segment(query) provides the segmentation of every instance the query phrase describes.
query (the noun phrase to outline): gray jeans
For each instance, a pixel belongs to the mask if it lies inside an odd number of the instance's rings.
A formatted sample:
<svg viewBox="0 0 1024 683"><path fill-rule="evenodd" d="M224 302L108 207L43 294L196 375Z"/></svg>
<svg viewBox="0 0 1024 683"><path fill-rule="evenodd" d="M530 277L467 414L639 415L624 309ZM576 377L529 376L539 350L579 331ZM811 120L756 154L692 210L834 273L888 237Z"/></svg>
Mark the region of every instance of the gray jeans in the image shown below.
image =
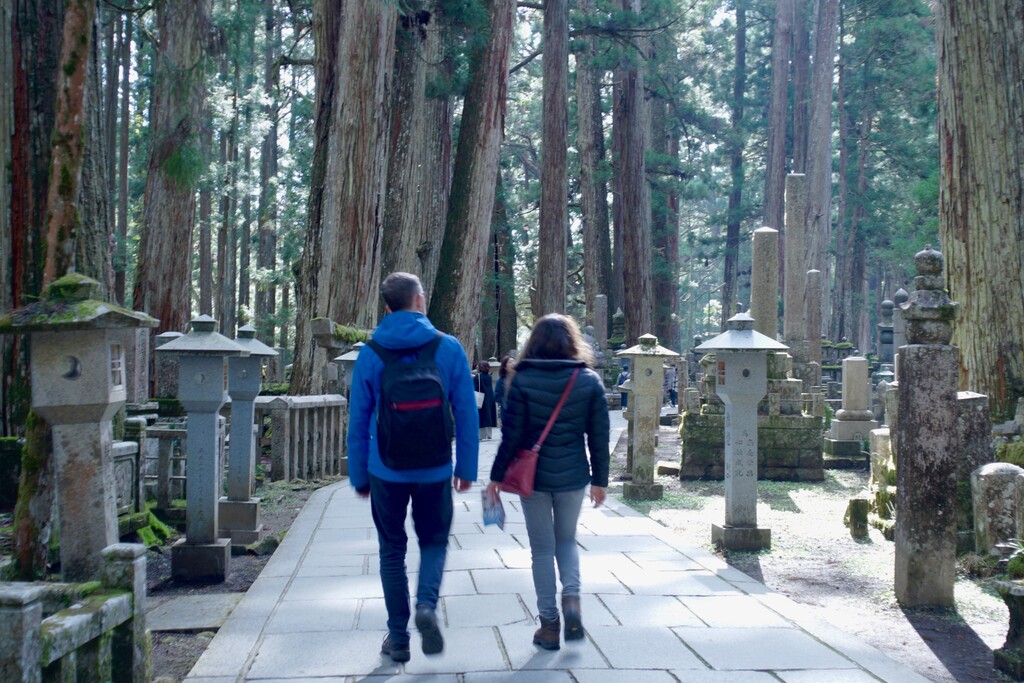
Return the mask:
<svg viewBox="0 0 1024 683"><path fill-rule="evenodd" d="M535 491L532 496L520 498L531 548L533 580L537 597L537 606L539 614L546 619L556 619L559 615L556 599L557 592L555 570L556 562L564 596L578 596L580 591L579 555L575 539L577 524L586 487L575 490L553 493Z"/></svg>

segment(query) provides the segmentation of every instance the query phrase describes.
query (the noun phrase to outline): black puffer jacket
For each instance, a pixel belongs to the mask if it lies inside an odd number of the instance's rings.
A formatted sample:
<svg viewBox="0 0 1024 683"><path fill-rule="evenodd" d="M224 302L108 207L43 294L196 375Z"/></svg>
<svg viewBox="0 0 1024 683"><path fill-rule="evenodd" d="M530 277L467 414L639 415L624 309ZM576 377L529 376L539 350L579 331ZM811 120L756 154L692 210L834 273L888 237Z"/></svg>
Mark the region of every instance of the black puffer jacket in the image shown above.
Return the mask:
<svg viewBox="0 0 1024 683"><path fill-rule="evenodd" d="M492 481L502 481L509 463L518 449L532 447L540 435L575 369L580 367L580 372L566 401L540 451L534 490L548 492L562 492L581 488L589 484L606 488L608 482L609 460L609 417L603 384L598 375L581 361L524 359L516 367L516 372L509 388L503 415L502 438L490 475Z"/></svg>

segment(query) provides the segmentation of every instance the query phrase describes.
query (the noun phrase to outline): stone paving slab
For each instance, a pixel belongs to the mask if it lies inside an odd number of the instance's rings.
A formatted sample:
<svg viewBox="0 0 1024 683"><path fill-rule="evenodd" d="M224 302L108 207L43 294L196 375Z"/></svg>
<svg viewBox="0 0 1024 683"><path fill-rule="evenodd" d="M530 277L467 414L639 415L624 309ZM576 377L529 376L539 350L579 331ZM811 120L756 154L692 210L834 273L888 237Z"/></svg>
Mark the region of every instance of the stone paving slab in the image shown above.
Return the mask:
<svg viewBox="0 0 1024 683"><path fill-rule="evenodd" d="M314 492L266 568L230 616L186 680L191 683L387 681L391 680L463 683L510 681L566 683L659 683L676 680L692 683L860 683L865 680L916 683L926 680L856 638L811 617L806 610L614 499L596 510L585 504L578 539L581 548L582 604L588 638L551 654L532 646L535 605L527 537L518 498L504 497L508 522L504 531L482 525L479 487L456 498L453 538L439 606L447 647L441 656L426 658L419 651L419 638L413 629L411 662L399 666L378 654L387 619L379 579L379 559L369 506L343 482ZM485 480L498 442L481 444L480 479ZM410 584L414 595L418 557L410 528ZM612 415L615 439L625 425L616 410Z"/></svg>
<svg viewBox="0 0 1024 683"><path fill-rule="evenodd" d="M221 627L245 595L244 593L222 593L216 594L178 596L170 597L150 605L146 615L146 627L151 631L157 632L170 631L185 631L192 632L216 630Z"/></svg>

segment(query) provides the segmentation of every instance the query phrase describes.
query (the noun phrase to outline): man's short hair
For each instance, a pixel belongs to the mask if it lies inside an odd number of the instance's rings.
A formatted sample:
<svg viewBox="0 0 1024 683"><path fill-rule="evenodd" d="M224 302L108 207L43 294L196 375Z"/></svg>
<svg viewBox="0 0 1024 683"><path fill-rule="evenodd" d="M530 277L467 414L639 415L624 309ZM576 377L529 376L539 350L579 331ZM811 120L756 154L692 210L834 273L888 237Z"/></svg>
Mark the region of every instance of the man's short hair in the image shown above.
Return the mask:
<svg viewBox="0 0 1024 683"><path fill-rule="evenodd" d="M393 272L385 278L380 287L381 294L387 307L392 311L408 310L413 308L416 296L424 292L420 280L416 275L404 272Z"/></svg>

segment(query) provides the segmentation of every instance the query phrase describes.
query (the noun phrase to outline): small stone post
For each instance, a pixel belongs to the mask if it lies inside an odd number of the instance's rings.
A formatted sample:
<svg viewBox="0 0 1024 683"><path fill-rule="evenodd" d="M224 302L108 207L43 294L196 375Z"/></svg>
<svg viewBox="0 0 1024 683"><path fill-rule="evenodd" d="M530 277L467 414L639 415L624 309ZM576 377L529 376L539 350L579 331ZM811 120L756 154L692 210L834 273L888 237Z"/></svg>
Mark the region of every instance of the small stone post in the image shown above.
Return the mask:
<svg viewBox="0 0 1024 683"><path fill-rule="evenodd" d="M897 515L895 527L895 594L901 607L953 606L957 539L956 522L956 483L958 454L957 415L958 349L949 345L957 306L944 291L943 255L929 246L915 255L915 289L902 309L907 323L907 345L900 349L897 491Z"/></svg>
<svg viewBox="0 0 1024 683"><path fill-rule="evenodd" d="M188 413L188 443L186 477L186 537L172 545L172 577L177 580L205 580L223 581L227 573L230 557L230 538L219 537L219 502L221 482L218 417L225 400L225 358L232 356L248 355L248 351L233 341L216 332L217 321L203 314L191 322L192 332L159 348L158 352L179 355L179 399Z"/></svg>
<svg viewBox="0 0 1024 683"><path fill-rule="evenodd" d="M646 334L639 338L639 344L617 354L630 360L631 373L630 379L634 391L629 401L629 409L633 415L634 435L632 471L632 481L624 484L623 495L627 498L642 500L659 500L663 494L663 486L654 482L655 448L660 419L661 405L661 394L663 386L663 362L679 355L658 345L658 339L654 335Z"/></svg>
<svg viewBox="0 0 1024 683"><path fill-rule="evenodd" d="M881 321L878 325L878 359L880 363L893 363L894 359L894 302L887 299L882 301L881 306Z"/></svg>
<svg viewBox="0 0 1024 683"><path fill-rule="evenodd" d="M894 355L899 352L899 349L907 344L906 335L906 324L901 306L909 300L909 293L905 290L901 288L895 292L893 299L894 304L893 315L893 341Z"/></svg>
<svg viewBox="0 0 1024 683"><path fill-rule="evenodd" d="M770 227L763 227L754 231L752 245L751 298L750 315L754 318L755 330L772 339L776 339L778 335L778 304L779 286L778 231Z"/></svg>
<svg viewBox="0 0 1024 683"><path fill-rule="evenodd" d="M230 537L233 545L247 545L260 541L263 526L260 520L260 498L252 498L255 462L254 421L254 401L260 390L262 361L276 356L276 352L255 338L256 329L247 325L238 329L236 343L249 351L249 355L229 357L228 362L229 377L228 392L232 401L232 410L230 428L230 444L227 483L227 496L220 499L219 507L220 537Z"/></svg>
<svg viewBox="0 0 1024 683"><path fill-rule="evenodd" d="M40 584L20 583L0 583L0 632L3 636L0 640L0 680L15 682L40 680L40 660L42 655L41 622L43 617L42 600L44 589Z"/></svg>
<svg viewBox="0 0 1024 683"><path fill-rule="evenodd" d="M153 678L150 666L148 638L146 628L146 546L139 544L126 544L118 543L104 548L102 582L105 588L125 590L132 592L133 617L113 630L111 644L111 664L116 676L133 681L149 681ZM123 675L130 671L131 677Z"/></svg>
<svg viewBox="0 0 1024 683"><path fill-rule="evenodd" d="M29 333L31 337L32 408L52 426L58 496L61 572L65 581L92 581L99 575L101 550L117 540L116 490L111 452L113 438L111 418L125 402L126 392L122 329L136 327L156 327L157 319L92 298L100 283L73 272L50 284L45 298L0 318L0 333Z"/></svg>
<svg viewBox="0 0 1024 683"><path fill-rule="evenodd" d="M593 322L595 343L598 349L602 350L606 350L608 346L607 342L609 329L608 320L608 306L607 295L598 293L595 297L594 309L594 318Z"/></svg>
<svg viewBox="0 0 1024 683"><path fill-rule="evenodd" d="M1016 537L1017 500L1018 490L1024 483L1024 469L1010 463L1001 462L984 465L976 469L970 477L973 504L975 552L982 555L989 554L998 556L1004 554L996 546L1001 543L1005 543Z"/></svg>
<svg viewBox="0 0 1024 683"><path fill-rule="evenodd" d="M728 321L726 331L698 347L700 351L716 354L717 369L716 392L725 404L725 524L712 526L712 542L721 547L736 550L758 550L771 547L771 530L757 525L758 438L757 423L757 406L767 392L767 351L785 351L784 345L754 330L752 318L746 314L737 314Z"/></svg>

